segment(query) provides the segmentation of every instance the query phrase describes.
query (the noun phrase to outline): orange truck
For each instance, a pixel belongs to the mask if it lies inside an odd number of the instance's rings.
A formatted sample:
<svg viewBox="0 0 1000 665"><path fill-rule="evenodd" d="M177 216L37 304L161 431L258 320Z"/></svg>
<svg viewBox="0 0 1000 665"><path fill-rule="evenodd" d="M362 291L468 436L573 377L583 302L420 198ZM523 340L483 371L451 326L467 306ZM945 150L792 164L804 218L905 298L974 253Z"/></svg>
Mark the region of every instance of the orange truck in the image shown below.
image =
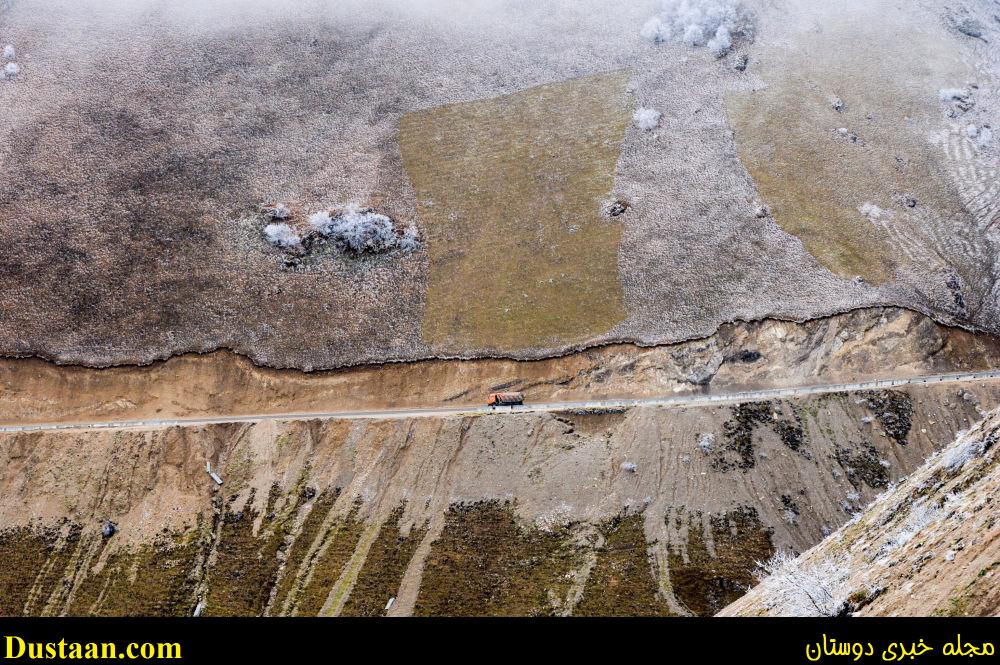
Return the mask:
<svg viewBox="0 0 1000 665"><path fill-rule="evenodd" d="M523 394L519 392L498 392L489 394L487 405L491 407L523 405Z"/></svg>

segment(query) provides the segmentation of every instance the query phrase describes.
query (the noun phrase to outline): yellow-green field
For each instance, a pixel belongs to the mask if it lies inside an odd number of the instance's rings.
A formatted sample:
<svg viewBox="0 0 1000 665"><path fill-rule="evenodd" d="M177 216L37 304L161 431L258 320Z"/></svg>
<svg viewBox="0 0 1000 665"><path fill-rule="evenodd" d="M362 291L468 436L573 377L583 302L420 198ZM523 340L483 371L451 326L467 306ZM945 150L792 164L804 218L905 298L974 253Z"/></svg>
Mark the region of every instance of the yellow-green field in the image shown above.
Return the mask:
<svg viewBox="0 0 1000 665"><path fill-rule="evenodd" d="M631 109L626 97L627 73L615 72L538 87L502 97L447 106L408 114L400 122L400 145L405 168L416 192L419 222L426 236L430 262L423 339L439 351L458 353L475 347L505 352L584 341L611 328L625 317L617 265L621 225L602 216L602 203L611 194L617 160Z"/></svg>
<svg viewBox="0 0 1000 665"><path fill-rule="evenodd" d="M940 113L938 90L966 80L968 73L948 43L913 34L905 41L891 39L892 30L863 26L855 21L808 36L807 43L765 51L755 65L767 85L752 92L730 94L726 101L728 117L734 129L739 155L781 228L797 237L824 267L845 278L860 276L872 284L890 280L901 263L921 261L899 249L897 237L913 238L916 244L929 244L923 240L934 232L927 223L902 209L892 215L888 229L880 229L857 210L866 201L885 209L899 208L898 198L908 194L919 201L920 210L932 209L945 219L960 212L956 193L950 189L938 152L927 142L927 122ZM837 96L845 103L841 112L830 101ZM879 58L879 67L870 63L874 53ZM858 139L837 133L841 127Z"/></svg>

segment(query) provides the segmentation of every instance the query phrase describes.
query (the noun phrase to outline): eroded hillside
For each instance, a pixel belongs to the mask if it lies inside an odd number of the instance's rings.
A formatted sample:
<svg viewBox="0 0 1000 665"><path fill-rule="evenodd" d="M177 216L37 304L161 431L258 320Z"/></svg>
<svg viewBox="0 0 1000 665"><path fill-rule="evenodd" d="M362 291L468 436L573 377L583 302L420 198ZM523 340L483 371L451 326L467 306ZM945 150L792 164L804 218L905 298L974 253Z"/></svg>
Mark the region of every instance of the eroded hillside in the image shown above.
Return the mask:
<svg viewBox="0 0 1000 665"><path fill-rule="evenodd" d="M883 393L838 394L815 399L681 409L636 408L623 412L528 414L385 421L297 421L145 430L36 432L0 436L0 555L8 563L0 574L4 614L355 614L714 614L745 592L756 564L780 549L803 551L849 519L887 485L916 470L927 456L979 418L979 410L1000 403L997 388L970 385L923 387ZM225 483L218 488L205 470L209 462ZM118 529L112 536L101 535L109 519Z"/></svg>
<svg viewBox="0 0 1000 665"><path fill-rule="evenodd" d="M1000 510L995 492L1000 483L1000 411L994 409L987 417L938 453L897 487L882 494L849 523L797 559L788 562L739 601L724 610L723 615L813 615L823 613L852 612L857 615L922 616L995 616L1000 614Z"/></svg>

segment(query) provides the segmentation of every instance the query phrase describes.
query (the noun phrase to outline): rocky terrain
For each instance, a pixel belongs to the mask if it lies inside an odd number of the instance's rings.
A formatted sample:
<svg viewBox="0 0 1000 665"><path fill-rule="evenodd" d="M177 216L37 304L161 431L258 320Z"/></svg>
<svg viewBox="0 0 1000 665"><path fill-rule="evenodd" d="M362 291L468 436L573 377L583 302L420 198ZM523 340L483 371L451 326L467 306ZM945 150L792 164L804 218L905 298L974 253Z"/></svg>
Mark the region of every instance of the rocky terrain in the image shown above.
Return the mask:
<svg viewBox="0 0 1000 665"><path fill-rule="evenodd" d="M843 524L890 484L919 469L924 459L980 418L980 410L1000 404L1000 388L950 385L785 401L680 409L645 408L608 412L506 415L385 421L296 421L140 430L38 432L0 435L0 551L6 564L0 574L2 614L422 614L715 614L751 585L756 564L779 551L804 551ZM206 464L224 481L219 487L208 473Z"/></svg>
<svg viewBox="0 0 1000 665"><path fill-rule="evenodd" d="M798 558L784 561L764 582L723 611L722 615L817 615L847 613L864 616L1000 616L1000 513L995 492L1000 482L1000 410L993 410L988 416L937 453L903 482L878 496L875 501L836 532Z"/></svg>
<svg viewBox="0 0 1000 665"><path fill-rule="evenodd" d="M458 2L453 0L276 3L257 0L210 3L145 0L7 0L0 4L0 42L11 47L0 85L0 278L0 354L95 366L146 363L191 351L232 350L263 366L313 369L433 357L537 358L611 342L665 343L705 337L727 322L768 318L803 320L889 303L925 313L939 321L998 333L997 47L999 25L993 0L844 1L699 0L726 10L722 25L674 13L672 2ZM380 242L347 242L348 219L379 220Z"/></svg>

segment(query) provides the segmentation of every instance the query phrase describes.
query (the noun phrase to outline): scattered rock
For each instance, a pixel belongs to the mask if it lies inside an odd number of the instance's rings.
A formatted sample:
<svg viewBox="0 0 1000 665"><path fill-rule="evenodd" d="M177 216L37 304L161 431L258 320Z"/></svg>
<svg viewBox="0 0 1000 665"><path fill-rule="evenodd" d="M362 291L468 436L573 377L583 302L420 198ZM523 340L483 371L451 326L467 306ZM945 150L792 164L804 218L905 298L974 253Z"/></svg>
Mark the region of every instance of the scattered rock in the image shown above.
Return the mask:
<svg viewBox="0 0 1000 665"><path fill-rule="evenodd" d="M621 199L615 199L605 204L604 209L604 214L609 217L619 217L629 210L631 204Z"/></svg>
<svg viewBox="0 0 1000 665"><path fill-rule="evenodd" d="M982 23L975 19L970 17L965 17L958 20L953 20L953 25L958 32L970 37L987 41L983 36L985 28Z"/></svg>

